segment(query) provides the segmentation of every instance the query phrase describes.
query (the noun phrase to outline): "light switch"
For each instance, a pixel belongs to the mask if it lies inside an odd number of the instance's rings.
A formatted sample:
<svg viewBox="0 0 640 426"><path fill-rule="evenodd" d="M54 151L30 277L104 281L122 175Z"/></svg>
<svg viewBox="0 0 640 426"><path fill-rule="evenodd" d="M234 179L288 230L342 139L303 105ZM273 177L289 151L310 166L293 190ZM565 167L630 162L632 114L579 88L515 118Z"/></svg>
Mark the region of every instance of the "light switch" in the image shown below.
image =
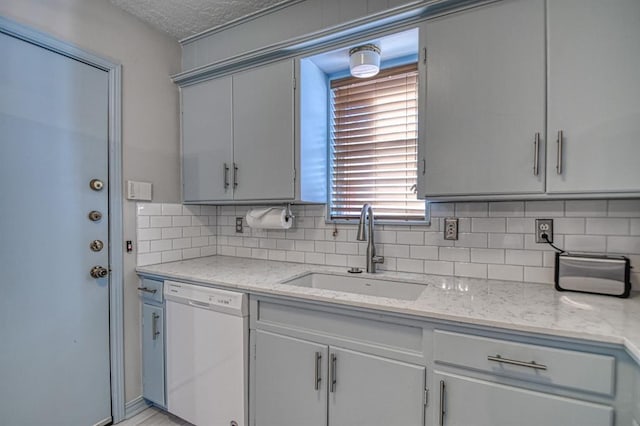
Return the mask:
<svg viewBox="0 0 640 426"><path fill-rule="evenodd" d="M152 201L152 184L147 182L127 181L127 199L132 200Z"/></svg>

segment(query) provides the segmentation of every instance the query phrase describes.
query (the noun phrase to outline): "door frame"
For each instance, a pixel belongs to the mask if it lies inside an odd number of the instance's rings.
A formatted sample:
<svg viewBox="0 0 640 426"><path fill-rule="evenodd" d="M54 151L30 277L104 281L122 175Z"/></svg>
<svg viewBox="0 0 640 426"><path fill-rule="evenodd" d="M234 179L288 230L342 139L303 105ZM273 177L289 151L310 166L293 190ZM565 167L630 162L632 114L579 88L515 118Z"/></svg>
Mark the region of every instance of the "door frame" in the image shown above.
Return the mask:
<svg viewBox="0 0 640 426"><path fill-rule="evenodd" d="M39 31L0 16L0 32L102 70L108 73L108 129L109 227L110 244L108 249L111 269L109 287L109 314L111 403L112 422L117 423L125 418L124 372L124 360L123 261L123 228L122 169L121 112L121 65Z"/></svg>

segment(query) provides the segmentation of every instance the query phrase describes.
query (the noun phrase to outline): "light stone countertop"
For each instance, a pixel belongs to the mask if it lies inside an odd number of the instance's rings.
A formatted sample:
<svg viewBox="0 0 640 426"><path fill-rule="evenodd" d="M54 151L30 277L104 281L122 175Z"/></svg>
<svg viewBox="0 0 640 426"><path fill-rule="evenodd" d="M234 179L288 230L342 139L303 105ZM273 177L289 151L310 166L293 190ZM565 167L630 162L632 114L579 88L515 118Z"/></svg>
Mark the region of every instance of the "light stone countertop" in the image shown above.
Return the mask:
<svg viewBox="0 0 640 426"><path fill-rule="evenodd" d="M249 292L278 295L411 315L424 318L448 320L463 323L587 340L593 342L618 344L624 346L630 355L640 364L640 293L633 294L629 299L556 291L549 285L382 271L375 278L399 280L427 284L421 295L415 300L404 300L289 285L281 282L309 272L336 273L346 275L346 268L220 256L212 256L190 260L140 267L136 268L139 273L196 283L217 285Z"/></svg>

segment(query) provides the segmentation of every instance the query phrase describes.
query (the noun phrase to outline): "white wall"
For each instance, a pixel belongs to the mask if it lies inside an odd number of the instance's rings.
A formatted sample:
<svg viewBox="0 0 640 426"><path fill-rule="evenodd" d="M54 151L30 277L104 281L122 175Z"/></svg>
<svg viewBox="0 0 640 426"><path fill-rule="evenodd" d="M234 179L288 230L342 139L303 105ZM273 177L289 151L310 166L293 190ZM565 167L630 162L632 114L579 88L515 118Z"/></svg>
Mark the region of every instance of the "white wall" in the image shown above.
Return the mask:
<svg viewBox="0 0 640 426"><path fill-rule="evenodd" d="M179 152L178 89L170 82L169 75L180 71L180 47L175 40L153 29L105 0L1 0L0 5L0 15L44 32L123 65L123 112L122 116L123 166L123 180L142 180L154 183L154 201L178 202L180 198L179 185ZM125 254L125 397L128 402L141 395L139 320L140 316L135 269L135 253ZM135 203L124 201L124 240L136 240Z"/></svg>

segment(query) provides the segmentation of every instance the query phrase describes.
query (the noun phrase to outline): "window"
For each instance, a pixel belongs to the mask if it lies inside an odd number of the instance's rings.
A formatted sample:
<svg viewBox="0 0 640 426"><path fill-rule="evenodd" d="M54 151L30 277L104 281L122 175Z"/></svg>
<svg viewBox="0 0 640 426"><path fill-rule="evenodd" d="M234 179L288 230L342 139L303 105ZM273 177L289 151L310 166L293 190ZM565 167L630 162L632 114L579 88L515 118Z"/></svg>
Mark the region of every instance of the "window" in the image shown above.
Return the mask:
<svg viewBox="0 0 640 426"><path fill-rule="evenodd" d="M329 203L329 218L333 220L358 219L363 204L368 203L372 205L378 219L389 221L425 221L425 201L416 198L417 171L417 119L418 115L417 84L418 72L416 63L383 70L377 76L364 80L350 77L331 81L331 126L330 163L331 167Z"/></svg>

